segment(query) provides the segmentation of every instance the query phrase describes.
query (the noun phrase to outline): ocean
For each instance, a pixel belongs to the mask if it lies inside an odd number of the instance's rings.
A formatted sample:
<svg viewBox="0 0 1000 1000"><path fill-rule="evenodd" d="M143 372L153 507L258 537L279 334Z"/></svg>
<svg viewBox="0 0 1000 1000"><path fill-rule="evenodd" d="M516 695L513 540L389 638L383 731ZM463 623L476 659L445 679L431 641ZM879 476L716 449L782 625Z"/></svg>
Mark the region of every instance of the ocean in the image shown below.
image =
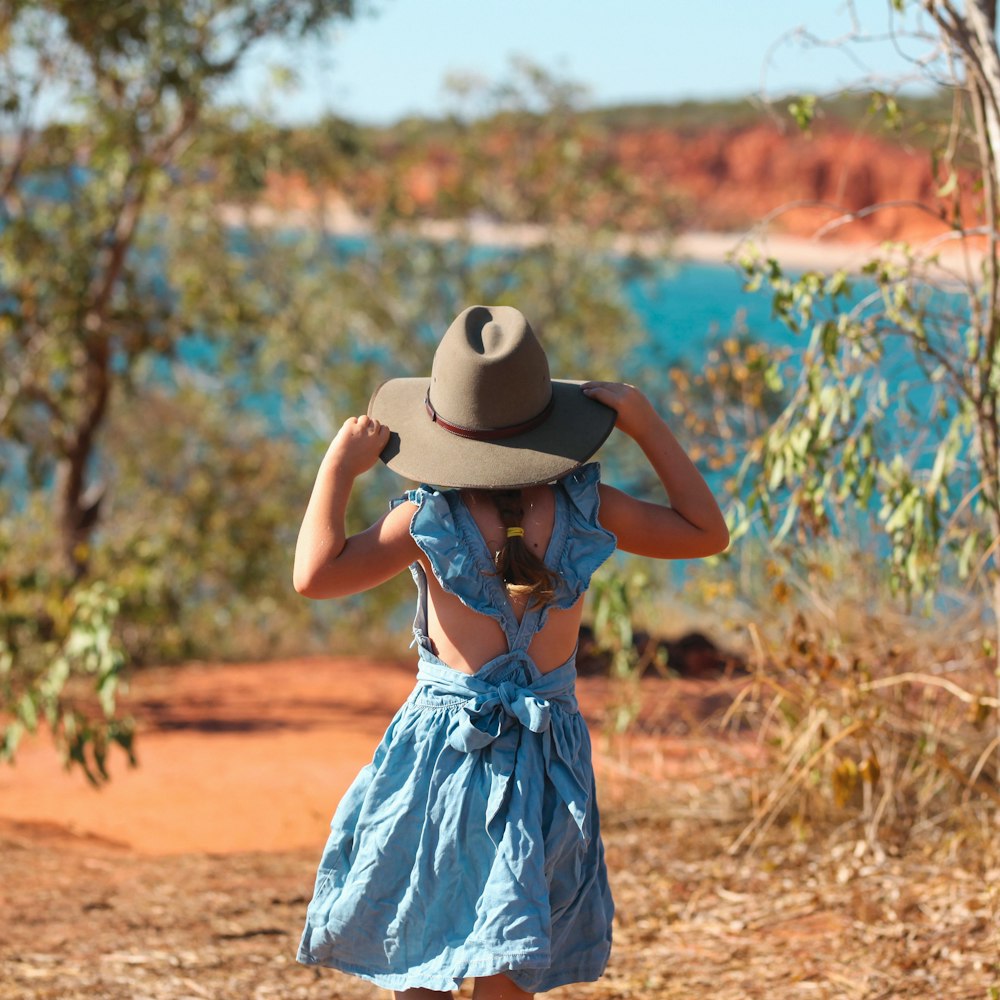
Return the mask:
<svg viewBox="0 0 1000 1000"><path fill-rule="evenodd" d="M716 335L743 329L755 339L777 346L794 346L797 341L773 314L770 297L764 291L746 292L742 275L734 266L685 261L668 268L654 278L631 281L626 284L627 298L651 341L667 360L686 363L697 371L705 364L709 347Z"/></svg>

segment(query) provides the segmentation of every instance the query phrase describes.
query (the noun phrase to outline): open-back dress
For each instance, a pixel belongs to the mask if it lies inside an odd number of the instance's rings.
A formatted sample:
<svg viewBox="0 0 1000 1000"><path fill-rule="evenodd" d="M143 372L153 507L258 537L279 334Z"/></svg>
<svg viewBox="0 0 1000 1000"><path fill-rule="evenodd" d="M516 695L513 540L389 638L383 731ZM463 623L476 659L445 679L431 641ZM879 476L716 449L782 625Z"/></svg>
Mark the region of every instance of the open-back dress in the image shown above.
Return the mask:
<svg viewBox="0 0 1000 1000"><path fill-rule="evenodd" d="M442 991L457 989L465 977L505 974L524 991L543 992L568 983L596 980L603 972L610 952L613 908L600 835L589 735L574 694L575 656L543 674L526 651L551 607L570 608L588 587L592 573L614 550L616 537L598 524L599 465L590 462L555 484L555 516L544 562L561 577L554 601L546 607L529 607L518 622L483 537L458 491L414 490L405 495L416 507L409 529L443 589L475 611L494 618L502 627L510 649L469 674L450 667L436 656L427 634L427 581L420 563L410 566L419 592L413 633L420 657L415 688L393 719L370 764L361 771L337 808L317 875L297 959L302 963L334 967L395 991L418 987Z"/></svg>

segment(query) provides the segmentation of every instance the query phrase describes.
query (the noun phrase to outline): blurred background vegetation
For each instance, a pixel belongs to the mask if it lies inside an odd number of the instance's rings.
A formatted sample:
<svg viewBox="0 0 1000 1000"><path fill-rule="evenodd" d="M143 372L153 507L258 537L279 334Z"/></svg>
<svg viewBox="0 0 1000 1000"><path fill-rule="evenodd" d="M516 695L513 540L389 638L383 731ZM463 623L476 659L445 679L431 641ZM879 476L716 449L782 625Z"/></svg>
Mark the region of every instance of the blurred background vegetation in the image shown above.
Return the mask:
<svg viewBox="0 0 1000 1000"><path fill-rule="evenodd" d="M503 81L452 80L457 113L375 129L332 118L293 128L220 103L219 90L263 39L307 37L357 14L353 0L62 3L4 2L0 29L0 707L4 720L2 755L12 759L21 736L46 722L67 757L100 781L110 745L131 752L133 734L114 697L127 666L367 648L405 627L406 580L331 608L306 603L290 589L291 550L318 459L344 415L361 411L382 378L427 370L438 334L468 301L516 302L542 336L557 374L644 379L655 354L624 285L670 267L671 238L691 221L691 204L679 191L624 169L611 150L628 130L778 122L781 129L868 128L936 165L933 211L957 240L994 230L996 163L980 149L982 94L964 85L919 98L867 93L764 109L751 102L589 109L580 86L518 61ZM715 334L704 369L678 364L643 383L724 493L737 541L729 555L688 576L683 599L741 648L755 678L732 715L758 727L781 779L756 796L751 837L783 811L804 818L852 806L873 832L887 815L922 817L957 803L997 802L995 611L1000 504L997 498L996 398L1000 389L996 257L992 234L983 266L948 284L946 306L929 261L886 253L863 278L787 271L749 248L738 261L748 284L770 295L796 346L779 348L739 322ZM654 633L676 625L667 570L637 578L619 564L596 610L618 673L630 684L653 661L631 654L631 616ZM401 484L379 468L352 498L351 526L373 521ZM642 490L644 467L627 448L612 462L616 476ZM477 246L473 225L504 225L507 241ZM907 351L906 390L891 372ZM55 91L61 111L38 115Z"/></svg>
<svg viewBox="0 0 1000 1000"><path fill-rule="evenodd" d="M2 476L0 656L3 704L12 715L2 750L10 758L22 733L45 718L68 756L101 776L109 739L131 747L126 723L104 728L73 677L95 675L109 719L123 664L265 656L358 643L359 627L396 606L402 587L339 606L335 620L295 596L289 585L290 553L317 459L342 415L363 411L373 386L389 375L427 369L438 333L469 300L516 300L546 337L554 369L609 377L640 331L621 294L622 263L609 257L610 223L631 197L624 179L603 173L599 147L584 153L570 88L524 66L510 84L468 99L539 107L516 155L490 160L481 141L488 125L477 120L449 127L449 142L464 170L451 200L456 218L484 205L503 220L572 223L578 196L606 202L605 218L569 238L547 237L529 249L475 253L462 226L441 241L411 230L406 178L418 146L386 151L399 140L333 120L292 132L216 104L216 93L258 41L313 33L355 12L350 2L232 4L9 4L2 42L3 216L0 249L4 293L0 322ZM294 229L253 213L270 175L287 169L306 179L310 210ZM363 240L340 240L323 209L329 191L349 191L368 229ZM389 474L375 474L354 499L353 524L374 519L400 487ZM38 103L56 90L68 111L39 122Z"/></svg>

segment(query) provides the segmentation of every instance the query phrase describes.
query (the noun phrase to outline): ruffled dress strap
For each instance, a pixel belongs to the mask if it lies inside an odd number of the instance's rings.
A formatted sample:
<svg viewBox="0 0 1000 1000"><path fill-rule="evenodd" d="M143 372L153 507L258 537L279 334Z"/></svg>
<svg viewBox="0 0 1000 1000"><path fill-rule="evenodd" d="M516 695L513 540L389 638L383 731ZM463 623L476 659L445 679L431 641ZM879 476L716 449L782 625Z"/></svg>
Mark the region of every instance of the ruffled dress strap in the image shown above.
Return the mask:
<svg viewBox="0 0 1000 1000"><path fill-rule="evenodd" d="M592 461L558 481L556 493L557 506L552 538L545 562L559 574L560 582L550 606L562 609L571 607L588 588L593 574L613 553L617 544L616 536L599 524L599 505L600 465ZM538 628L544 626L546 608L540 617Z"/></svg>
<svg viewBox="0 0 1000 1000"><path fill-rule="evenodd" d="M504 586L497 576L485 542L457 490L440 491L427 486L406 492L406 499L417 507L410 521L410 534L426 557L435 578L444 591L456 597L470 609L493 618L499 623L511 644L519 631L519 624L507 598ZM417 563L410 567L420 591L421 587L422 567Z"/></svg>

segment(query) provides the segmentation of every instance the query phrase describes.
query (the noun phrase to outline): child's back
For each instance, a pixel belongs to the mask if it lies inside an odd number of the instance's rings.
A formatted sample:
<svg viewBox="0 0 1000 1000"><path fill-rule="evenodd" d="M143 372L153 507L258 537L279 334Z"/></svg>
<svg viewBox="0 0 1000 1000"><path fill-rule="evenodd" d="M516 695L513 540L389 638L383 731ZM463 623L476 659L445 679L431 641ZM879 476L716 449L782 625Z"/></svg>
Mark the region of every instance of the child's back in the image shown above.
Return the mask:
<svg viewBox="0 0 1000 1000"><path fill-rule="evenodd" d="M443 589L431 572L429 562L422 552L416 556L428 578L428 635L442 660L456 669L472 674L489 660L507 650L507 642L501 626L496 620L471 609L458 597ZM551 608L544 626L535 633L527 651L542 673L561 665L571 656L576 646L583 606L582 597L568 608ZM556 485L542 485L523 489L525 545L543 559L550 543L556 514ZM482 491L462 491L460 500L479 533L474 542L489 553L500 552L505 542L504 529L497 508ZM518 621L522 620L530 599L527 594L507 594L512 612ZM496 573L491 561L491 565L485 568L485 573Z"/></svg>

